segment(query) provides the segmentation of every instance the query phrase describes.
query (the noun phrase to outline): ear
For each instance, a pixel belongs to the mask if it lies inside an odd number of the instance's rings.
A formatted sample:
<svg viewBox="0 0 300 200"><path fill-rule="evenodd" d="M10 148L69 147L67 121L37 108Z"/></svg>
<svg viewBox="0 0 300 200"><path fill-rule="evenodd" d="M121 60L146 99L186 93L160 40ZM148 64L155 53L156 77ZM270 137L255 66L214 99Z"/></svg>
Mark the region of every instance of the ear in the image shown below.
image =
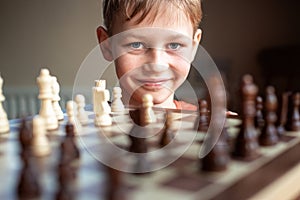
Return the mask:
<svg viewBox="0 0 300 200"><path fill-rule="evenodd" d="M197 29L194 35L193 42L193 47L192 56L192 60L193 60L197 52L198 46L201 40L202 32L202 30L201 29Z"/></svg>
<svg viewBox="0 0 300 200"><path fill-rule="evenodd" d="M101 26L100 25L97 29L97 36L98 40L102 53L104 57L107 61L113 61L113 58L111 48L110 42L109 40L109 36L105 28Z"/></svg>
<svg viewBox="0 0 300 200"><path fill-rule="evenodd" d="M193 39L195 40L193 41L199 44L201 40L202 34L202 30L201 29L197 29L196 31Z"/></svg>

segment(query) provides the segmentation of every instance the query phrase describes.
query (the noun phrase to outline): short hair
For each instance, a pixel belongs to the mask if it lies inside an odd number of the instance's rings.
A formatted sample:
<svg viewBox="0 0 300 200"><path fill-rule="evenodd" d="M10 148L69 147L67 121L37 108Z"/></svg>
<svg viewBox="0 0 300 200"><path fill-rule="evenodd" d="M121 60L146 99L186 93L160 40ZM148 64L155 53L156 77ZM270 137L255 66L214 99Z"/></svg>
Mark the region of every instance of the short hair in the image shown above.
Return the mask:
<svg viewBox="0 0 300 200"><path fill-rule="evenodd" d="M142 22L145 17L152 11L155 10L154 14L157 15L160 7L170 3L179 8L181 8L190 20L192 24L194 33L199 26L202 18L201 0L103 0L103 14L104 24L107 29L109 34L111 34L111 30L116 16L119 14L127 20L131 19L141 12L142 13L137 22L138 23Z"/></svg>

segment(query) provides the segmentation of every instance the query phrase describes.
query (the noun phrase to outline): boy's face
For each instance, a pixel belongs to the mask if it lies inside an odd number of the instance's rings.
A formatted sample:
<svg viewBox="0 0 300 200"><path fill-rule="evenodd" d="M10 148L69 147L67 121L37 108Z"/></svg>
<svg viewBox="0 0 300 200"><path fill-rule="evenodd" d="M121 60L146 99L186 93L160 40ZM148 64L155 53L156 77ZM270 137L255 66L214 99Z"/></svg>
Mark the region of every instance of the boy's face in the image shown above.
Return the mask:
<svg viewBox="0 0 300 200"><path fill-rule="evenodd" d="M112 37L108 40L104 40L109 37L103 28L98 28L98 35L99 41L104 43L101 48L106 60L115 60L116 72L123 90L123 94L127 99L132 104L141 104L143 94L152 94L154 104L156 104L168 107L172 107L175 90L183 83L189 73L190 65L192 61L202 33L199 29L194 35L192 25L190 21L182 11L177 9L177 12L174 12L174 20L170 19L170 15L160 14L156 17L154 21L149 22L150 13L140 24L135 22L135 17L128 21L121 17L115 20L112 29Z"/></svg>

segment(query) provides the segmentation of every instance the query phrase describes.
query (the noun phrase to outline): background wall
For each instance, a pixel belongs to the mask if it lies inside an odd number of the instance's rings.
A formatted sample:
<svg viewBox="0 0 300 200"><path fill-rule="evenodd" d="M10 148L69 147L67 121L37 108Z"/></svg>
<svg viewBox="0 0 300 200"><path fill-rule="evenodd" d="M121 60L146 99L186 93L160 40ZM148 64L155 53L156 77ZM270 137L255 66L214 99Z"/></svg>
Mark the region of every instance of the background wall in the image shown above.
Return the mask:
<svg viewBox="0 0 300 200"><path fill-rule="evenodd" d="M48 67L52 74L57 76L62 87L72 87L77 70L86 56L97 44L95 29L101 24L101 0L0 0L0 72L5 81L4 92L14 88L35 87L35 81L41 67ZM249 1L233 0L203 0L204 19L201 26L203 33L202 45L217 62L220 69L224 67L231 99L230 108L237 109L238 102L236 92L239 86L240 77L247 72L253 74L257 83L262 87L265 79L262 75L262 69L257 60L257 56L261 50L265 48L299 43L299 0L253 0Z"/></svg>

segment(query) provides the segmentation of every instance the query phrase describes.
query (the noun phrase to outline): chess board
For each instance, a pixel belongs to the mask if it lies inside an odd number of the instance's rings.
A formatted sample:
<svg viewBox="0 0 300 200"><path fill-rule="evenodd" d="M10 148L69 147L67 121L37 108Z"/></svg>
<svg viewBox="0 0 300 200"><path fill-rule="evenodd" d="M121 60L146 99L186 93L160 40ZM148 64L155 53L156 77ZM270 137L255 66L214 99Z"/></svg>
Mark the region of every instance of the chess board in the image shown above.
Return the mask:
<svg viewBox="0 0 300 200"><path fill-rule="evenodd" d="M113 114L113 126L100 128L94 126L94 114L89 111L89 122L87 126L82 126L76 138L77 143L81 153L81 158L77 162L78 167L77 174L72 187L74 194L74 199L105 199L107 183L107 174L104 162L108 155L118 161L117 164L122 166L125 172L121 172L121 187L127 199L135 200L144 199L239 199L251 198L264 199L270 199L268 195L279 193L283 186L288 187L292 180L300 177L298 164L300 147L300 132L287 132L280 143L275 146L260 148L261 156L251 161L231 160L226 171L218 172L201 172L201 162L198 157L200 149L206 134L194 131L194 122L197 116L196 112L174 112L175 116L174 126L179 128L174 139L174 143L165 151L161 152L158 144L159 132L164 125L164 113L156 110L157 123L151 124L148 128L153 134L147 139L149 156L147 158L147 162L153 170L139 175L130 173L136 166L137 161L135 156L127 151L130 142L127 135L130 131L133 125L128 113L120 114ZM11 133L0 135L0 176L3 183L0 189L0 199L18 199L16 190L22 165L19 156L20 150L18 138L18 132L20 120L10 120ZM65 134L64 128L66 119L60 123L60 130L49 132L48 134L52 149L51 155L41 158L34 158L36 176L42 189L41 199L54 199L58 189L56 167L58 162L59 146ZM229 136L233 141L238 131L239 119L227 119ZM290 187L288 193L296 195L298 191ZM107 152L109 146L114 146L118 151ZM292 176L287 172L293 172Z"/></svg>

